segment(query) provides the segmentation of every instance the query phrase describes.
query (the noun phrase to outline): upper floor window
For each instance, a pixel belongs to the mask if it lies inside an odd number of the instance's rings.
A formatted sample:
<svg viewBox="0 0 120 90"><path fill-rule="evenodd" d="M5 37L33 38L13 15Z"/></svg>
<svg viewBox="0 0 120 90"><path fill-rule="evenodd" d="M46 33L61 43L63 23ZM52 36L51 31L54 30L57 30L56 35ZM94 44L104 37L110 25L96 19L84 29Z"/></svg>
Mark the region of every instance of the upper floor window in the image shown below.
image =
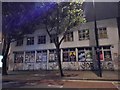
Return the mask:
<svg viewBox="0 0 120 90"><path fill-rule="evenodd" d="M54 34L52 34L50 39L50 43L54 43L54 41L55 41L59 38Z"/></svg>
<svg viewBox="0 0 120 90"><path fill-rule="evenodd" d="M27 45L33 45L34 43L34 37L27 37Z"/></svg>
<svg viewBox="0 0 120 90"><path fill-rule="evenodd" d="M89 29L82 29L84 30L79 30L78 32L79 40L88 40L89 38Z"/></svg>
<svg viewBox="0 0 120 90"><path fill-rule="evenodd" d="M38 36L38 44L45 44L46 42L46 36L45 35L43 36Z"/></svg>
<svg viewBox="0 0 120 90"><path fill-rule="evenodd" d="M23 39L18 40L16 42L16 46L22 46L23 44Z"/></svg>
<svg viewBox="0 0 120 90"><path fill-rule="evenodd" d="M107 33L107 28L105 27L101 27L99 28L98 29L98 35L100 39L104 38L108 38Z"/></svg>
<svg viewBox="0 0 120 90"><path fill-rule="evenodd" d="M68 41L73 41L73 32L68 32L65 36L64 40L65 42Z"/></svg>

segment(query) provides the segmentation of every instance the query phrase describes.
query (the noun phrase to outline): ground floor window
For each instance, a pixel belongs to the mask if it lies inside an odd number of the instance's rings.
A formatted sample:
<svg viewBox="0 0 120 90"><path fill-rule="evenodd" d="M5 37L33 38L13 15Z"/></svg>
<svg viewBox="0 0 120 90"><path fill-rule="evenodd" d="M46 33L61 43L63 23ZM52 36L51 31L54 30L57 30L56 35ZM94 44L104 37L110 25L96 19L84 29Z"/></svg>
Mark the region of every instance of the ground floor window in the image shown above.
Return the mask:
<svg viewBox="0 0 120 90"><path fill-rule="evenodd" d="M35 62L35 51L27 51L29 52L25 52L25 62L29 62L27 63L31 62Z"/></svg>
<svg viewBox="0 0 120 90"><path fill-rule="evenodd" d="M92 61L92 51L91 47L84 47L82 48L77 48L78 50L78 60L79 62L88 61ZM62 52L63 56L63 62L67 62L76 61L76 53L75 48L71 48L67 49L63 49L63 54ZM100 60L103 61L110 61L112 60L111 49L110 51L110 46L101 46L99 47L100 53ZM39 50L38 52L37 50L36 57L36 62L47 61L47 50ZM25 53L25 62L35 62L35 51L28 51L26 52ZM14 62L17 63L22 63L24 58L24 52L14 52ZM55 48L54 50L49 50L49 55L48 59L49 57L49 62L55 62L57 60L57 56ZM96 55L96 59L97 61L97 57ZM97 55L97 50L96 53Z"/></svg>
<svg viewBox="0 0 120 90"><path fill-rule="evenodd" d="M67 62L76 61L76 54L75 49L63 49L63 62Z"/></svg>
<svg viewBox="0 0 120 90"><path fill-rule="evenodd" d="M24 52L15 52L14 55L14 63L23 63L24 56Z"/></svg>
<svg viewBox="0 0 120 90"><path fill-rule="evenodd" d="M85 61L92 61L92 52L91 48L78 48L78 61L82 62Z"/></svg>
<svg viewBox="0 0 120 90"><path fill-rule="evenodd" d="M80 48L79 50L78 48L78 61L85 61L85 53L84 48Z"/></svg>
<svg viewBox="0 0 120 90"><path fill-rule="evenodd" d="M100 60L103 61L111 61L112 60L111 49L110 51L110 46L101 46L99 47L100 51Z"/></svg>
<svg viewBox="0 0 120 90"><path fill-rule="evenodd" d="M36 58L36 62L46 62L47 60L47 50L40 50L42 51L37 51Z"/></svg>
<svg viewBox="0 0 120 90"><path fill-rule="evenodd" d="M104 51L104 57L105 61L111 61L112 60L111 55L111 51Z"/></svg>
<svg viewBox="0 0 120 90"><path fill-rule="evenodd" d="M49 50L49 62L56 62L57 61L57 57L56 50Z"/></svg>

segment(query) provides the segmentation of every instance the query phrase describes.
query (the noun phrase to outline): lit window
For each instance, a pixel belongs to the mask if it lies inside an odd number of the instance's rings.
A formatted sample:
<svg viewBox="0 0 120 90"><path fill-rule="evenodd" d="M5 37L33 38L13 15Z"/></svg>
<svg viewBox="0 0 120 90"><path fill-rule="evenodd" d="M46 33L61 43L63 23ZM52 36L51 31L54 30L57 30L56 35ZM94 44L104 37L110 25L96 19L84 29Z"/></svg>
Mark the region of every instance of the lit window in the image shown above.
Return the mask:
<svg viewBox="0 0 120 90"><path fill-rule="evenodd" d="M29 51L25 53L25 62L35 62L35 51Z"/></svg>
<svg viewBox="0 0 120 90"><path fill-rule="evenodd" d="M14 63L23 63L23 61L24 53L22 52L15 52L14 55Z"/></svg>
<svg viewBox="0 0 120 90"><path fill-rule="evenodd" d="M34 37L27 37L27 45L33 45L34 43Z"/></svg>
<svg viewBox="0 0 120 90"><path fill-rule="evenodd" d="M49 62L53 62L57 61L57 57L56 50L49 50Z"/></svg>
<svg viewBox="0 0 120 90"><path fill-rule="evenodd" d="M99 28L98 29L98 35L100 39L104 38L108 38L107 33L107 28L103 27Z"/></svg>
<svg viewBox="0 0 120 90"><path fill-rule="evenodd" d="M76 54L75 49L63 49L63 62L72 62L76 61Z"/></svg>
<svg viewBox="0 0 120 90"><path fill-rule="evenodd" d="M73 32L68 32L65 36L64 40L65 42L68 41L73 41Z"/></svg>
<svg viewBox="0 0 120 90"><path fill-rule="evenodd" d="M78 61L83 62L87 62L92 61L92 51L90 47L87 47L83 48L78 48Z"/></svg>
<svg viewBox="0 0 120 90"><path fill-rule="evenodd" d="M47 60L47 50L40 50L42 51L37 51L36 60L36 62L46 62Z"/></svg>
<svg viewBox="0 0 120 90"><path fill-rule="evenodd" d="M38 44L45 44L46 42L46 36L38 36Z"/></svg>
<svg viewBox="0 0 120 90"><path fill-rule="evenodd" d="M23 44L23 39L18 40L16 42L16 46L22 46Z"/></svg>
<svg viewBox="0 0 120 90"><path fill-rule="evenodd" d="M111 61L112 59L111 53L110 46L104 46L100 47L100 60L103 61ZM97 55L97 50L96 53Z"/></svg>
<svg viewBox="0 0 120 90"><path fill-rule="evenodd" d="M78 32L79 36L79 40L88 40L89 38L89 29L82 29L84 30L79 30Z"/></svg>

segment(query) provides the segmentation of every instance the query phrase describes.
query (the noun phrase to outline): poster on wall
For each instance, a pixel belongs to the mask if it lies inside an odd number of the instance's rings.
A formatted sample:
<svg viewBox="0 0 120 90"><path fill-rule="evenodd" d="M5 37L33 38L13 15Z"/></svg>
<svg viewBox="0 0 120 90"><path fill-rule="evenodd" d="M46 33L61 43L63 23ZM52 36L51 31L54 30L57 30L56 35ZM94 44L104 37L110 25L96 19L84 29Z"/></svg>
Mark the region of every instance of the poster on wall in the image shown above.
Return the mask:
<svg viewBox="0 0 120 90"><path fill-rule="evenodd" d="M48 52L42 54L42 61L45 62L47 61L47 53Z"/></svg>
<svg viewBox="0 0 120 90"><path fill-rule="evenodd" d="M100 53L100 60L103 61L104 61L103 56L103 54L101 50Z"/></svg>
<svg viewBox="0 0 120 90"><path fill-rule="evenodd" d="M23 58L24 60L23 56L24 58L24 53L22 52L16 52L14 55L14 63L23 63Z"/></svg>
<svg viewBox="0 0 120 90"><path fill-rule="evenodd" d="M63 52L63 62L72 62L76 61L76 54L75 49L71 48L73 49L64 49Z"/></svg>
<svg viewBox="0 0 120 90"><path fill-rule="evenodd" d="M70 61L76 61L76 55L75 51L70 51L69 53L69 57Z"/></svg>
<svg viewBox="0 0 120 90"><path fill-rule="evenodd" d="M111 52L109 51L104 51L104 59L107 61L112 60L111 57Z"/></svg>
<svg viewBox="0 0 120 90"><path fill-rule="evenodd" d="M38 51L36 57L36 62L44 62L45 61L46 63L47 59L47 51L43 52L45 51Z"/></svg>
<svg viewBox="0 0 120 90"><path fill-rule="evenodd" d="M41 62L42 60L42 53L37 53L36 58L36 62Z"/></svg>
<svg viewBox="0 0 120 90"><path fill-rule="evenodd" d="M55 62L57 59L56 51L54 50L50 50L49 55L49 62Z"/></svg>
<svg viewBox="0 0 120 90"><path fill-rule="evenodd" d="M68 51L63 51L63 62L68 62L69 60L68 56L69 57Z"/></svg>
<svg viewBox="0 0 120 90"><path fill-rule="evenodd" d="M78 61L82 62L85 61L85 52L83 51L78 51Z"/></svg>
<svg viewBox="0 0 120 90"><path fill-rule="evenodd" d="M35 52L33 51L29 51L31 52L26 52L25 55L25 62L35 62Z"/></svg>
<svg viewBox="0 0 120 90"><path fill-rule="evenodd" d="M102 51L100 51L100 61L104 61L104 59ZM97 51L96 53L96 58L98 61Z"/></svg>
<svg viewBox="0 0 120 90"><path fill-rule="evenodd" d="M88 50L87 50L85 54L86 54L86 61L92 61L92 52Z"/></svg>
<svg viewBox="0 0 120 90"><path fill-rule="evenodd" d="M54 62L55 60L55 54L54 53L50 53L49 56L49 60L50 62Z"/></svg>

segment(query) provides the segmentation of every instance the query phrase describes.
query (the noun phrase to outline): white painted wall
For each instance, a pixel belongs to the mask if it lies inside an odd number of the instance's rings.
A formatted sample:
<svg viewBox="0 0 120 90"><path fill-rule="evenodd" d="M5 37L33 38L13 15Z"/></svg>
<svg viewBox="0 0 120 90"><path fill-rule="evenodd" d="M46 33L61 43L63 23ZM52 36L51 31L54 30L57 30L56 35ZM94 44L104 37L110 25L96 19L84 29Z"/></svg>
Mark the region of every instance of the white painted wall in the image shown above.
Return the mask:
<svg viewBox="0 0 120 90"><path fill-rule="evenodd" d="M74 41L70 42L64 42L64 41L62 42L60 47L63 48L82 47L91 46L95 46L95 41L94 28L94 24L93 22L90 22L83 24L72 29L74 32L73 31L74 36L73 34L74 38ZM50 41L49 36L48 36L46 31L44 30L37 30L36 32L31 35L27 35L30 36L34 36L34 45L26 45L26 40L27 42L26 38L24 38L24 42L23 46L17 46L16 48L15 43L15 42L11 44L11 57L10 55L11 60L14 60L13 53L13 51L25 51L38 50L51 49L55 49L55 45L52 43L50 43ZM116 19L105 19L107 20L103 20L97 21L97 27L107 27L107 31L108 37L107 39L99 39L99 44L102 45L112 45L115 47L111 48L112 52L112 56L113 58L113 53L118 53L118 31ZM82 30L80 29L90 29L89 34L90 32L90 40L79 41L78 36L78 30ZM37 44L37 36L39 36L40 35L47 35L46 44ZM58 38L61 38L61 34L60 37ZM50 66L46 67L49 68L49 67ZM114 58L113 59L114 61Z"/></svg>

